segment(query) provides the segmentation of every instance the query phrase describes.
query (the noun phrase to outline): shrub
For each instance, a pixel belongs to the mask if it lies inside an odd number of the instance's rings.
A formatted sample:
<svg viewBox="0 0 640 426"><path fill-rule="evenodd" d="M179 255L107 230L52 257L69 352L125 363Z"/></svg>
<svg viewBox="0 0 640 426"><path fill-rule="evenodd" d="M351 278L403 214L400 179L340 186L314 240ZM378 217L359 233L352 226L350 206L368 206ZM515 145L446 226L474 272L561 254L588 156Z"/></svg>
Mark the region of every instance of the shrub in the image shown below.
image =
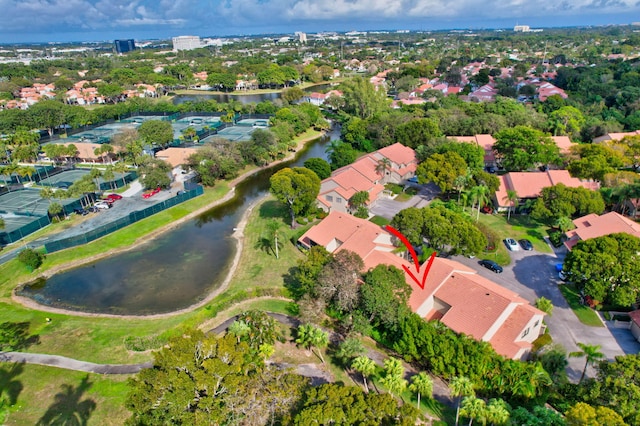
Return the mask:
<svg viewBox="0 0 640 426"><path fill-rule="evenodd" d="M549 237L550 241L554 247L558 248L558 247L562 246L563 243L562 238L562 232L558 231L551 231L553 232L549 232Z"/></svg>
<svg viewBox="0 0 640 426"><path fill-rule="evenodd" d="M31 272L35 270L41 266L43 262L45 256L41 253L34 250L30 248L26 248L18 254L18 260L26 266L29 270Z"/></svg>
<svg viewBox="0 0 640 426"><path fill-rule="evenodd" d="M552 338L550 334L546 333L541 335L535 340L534 341L532 345L532 352L536 352L542 348L551 344L552 342Z"/></svg>

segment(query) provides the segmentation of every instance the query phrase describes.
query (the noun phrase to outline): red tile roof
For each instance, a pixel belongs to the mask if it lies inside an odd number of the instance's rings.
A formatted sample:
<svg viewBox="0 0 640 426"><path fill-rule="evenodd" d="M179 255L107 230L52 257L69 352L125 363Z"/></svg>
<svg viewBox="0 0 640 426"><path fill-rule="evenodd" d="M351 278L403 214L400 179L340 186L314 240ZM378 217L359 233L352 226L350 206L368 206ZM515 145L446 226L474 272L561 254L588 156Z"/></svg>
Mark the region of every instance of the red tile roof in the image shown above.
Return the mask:
<svg viewBox="0 0 640 426"><path fill-rule="evenodd" d="M523 352L531 348L531 342L522 339L522 334L528 324L536 320L541 323L543 314L518 295L479 275L472 269L449 259L435 258L428 275L424 289L419 288L408 275L404 275L412 289L409 305L412 310L425 318L438 319L455 331L466 334L480 340L488 341L498 353L513 358L521 357ZM350 250L360 255L365 262L365 271L380 264L392 265L402 269L403 264L416 274L415 267L404 259L392 253L391 236L385 229L368 221L356 218L345 213L331 212L321 223L308 230L298 241L307 248L319 243L331 252L342 250ZM435 304L442 306L445 310L428 307Z"/></svg>
<svg viewBox="0 0 640 426"><path fill-rule="evenodd" d="M500 206L507 207L508 203L506 200L507 190L515 190L519 198L535 198L541 195L541 190L545 187L549 187L561 183L569 187L582 187L593 190L599 189L599 183L592 181L582 180L571 177L567 170L549 170L545 172L512 172L499 176L500 182L499 188L496 192L496 200Z"/></svg>
<svg viewBox="0 0 640 426"><path fill-rule="evenodd" d="M611 212L602 215L590 214L574 220L573 222L576 228L567 232L566 235L568 239L564 244L570 249L579 241L602 236L614 233L626 233L640 238L640 224L615 212Z"/></svg>

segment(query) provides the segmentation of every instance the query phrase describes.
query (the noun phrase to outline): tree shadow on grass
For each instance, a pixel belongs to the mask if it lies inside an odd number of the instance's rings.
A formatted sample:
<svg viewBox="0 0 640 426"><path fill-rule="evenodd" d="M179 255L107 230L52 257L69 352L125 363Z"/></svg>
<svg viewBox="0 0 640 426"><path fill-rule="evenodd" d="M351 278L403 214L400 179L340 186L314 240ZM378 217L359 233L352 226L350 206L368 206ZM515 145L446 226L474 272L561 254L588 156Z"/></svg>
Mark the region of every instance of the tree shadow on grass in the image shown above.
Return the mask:
<svg viewBox="0 0 640 426"><path fill-rule="evenodd" d="M259 208L259 212L260 218L265 219L281 219L285 223L290 222L290 214L288 208L282 203L276 200L268 200L261 204Z"/></svg>
<svg viewBox="0 0 640 426"><path fill-rule="evenodd" d="M39 336L29 334L30 322L5 322L0 325L0 351L19 351L25 349L34 344L39 343Z"/></svg>
<svg viewBox="0 0 640 426"><path fill-rule="evenodd" d="M62 391L55 395L54 403L50 405L46 412L39 420L37 425L42 426L64 425L75 426L83 426L87 424L89 418L96 407L96 402L92 399L86 399L82 400L84 394L92 385L87 374L77 387L67 384L62 385Z"/></svg>
<svg viewBox="0 0 640 426"><path fill-rule="evenodd" d="M0 411L1 413L1 408L5 401L8 406L11 406L15 404L19 395L23 389L23 384L15 378L22 373L24 369L23 364L19 363L14 363L1 368L0 369Z"/></svg>

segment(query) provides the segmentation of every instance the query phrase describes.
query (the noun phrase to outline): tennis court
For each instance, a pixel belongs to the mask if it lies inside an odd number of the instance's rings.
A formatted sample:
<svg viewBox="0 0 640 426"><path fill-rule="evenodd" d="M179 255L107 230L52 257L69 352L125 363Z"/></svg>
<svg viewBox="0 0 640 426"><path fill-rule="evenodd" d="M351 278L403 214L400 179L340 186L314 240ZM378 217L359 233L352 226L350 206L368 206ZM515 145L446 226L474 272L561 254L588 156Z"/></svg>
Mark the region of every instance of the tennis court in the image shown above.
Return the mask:
<svg viewBox="0 0 640 426"><path fill-rule="evenodd" d="M269 120L267 119L242 119L244 120L240 120L235 124L238 126L242 126L261 127L265 127L265 128L269 126Z"/></svg>
<svg viewBox="0 0 640 426"><path fill-rule="evenodd" d="M232 126L218 131L218 133L207 138L202 142L207 142L208 139L223 138L232 141L238 141L249 140L251 137L251 133L256 130L256 127L246 126Z"/></svg>
<svg viewBox="0 0 640 426"><path fill-rule="evenodd" d="M68 188L75 182L80 179L85 175L90 173L90 169L75 169L71 170L65 171L49 177L41 180L39 183L40 185L61 188Z"/></svg>
<svg viewBox="0 0 640 426"><path fill-rule="evenodd" d="M4 214L16 214L22 216L46 216L51 203L57 202L63 206L67 212L71 209L67 207L77 202L77 198L66 198L67 193L61 193L59 198L46 199L42 198L38 189L26 188L20 190L8 192L0 196L0 213Z"/></svg>
<svg viewBox="0 0 640 426"><path fill-rule="evenodd" d="M141 124L145 122L145 121L156 120L166 121L167 117L160 115L151 115L149 116L133 116L126 119L121 120L122 123L132 123Z"/></svg>
<svg viewBox="0 0 640 426"><path fill-rule="evenodd" d="M80 142L97 143L101 144L110 142L112 137L128 128L135 129L138 125L130 123L111 123L89 130L72 135L68 138L73 142L77 141Z"/></svg>

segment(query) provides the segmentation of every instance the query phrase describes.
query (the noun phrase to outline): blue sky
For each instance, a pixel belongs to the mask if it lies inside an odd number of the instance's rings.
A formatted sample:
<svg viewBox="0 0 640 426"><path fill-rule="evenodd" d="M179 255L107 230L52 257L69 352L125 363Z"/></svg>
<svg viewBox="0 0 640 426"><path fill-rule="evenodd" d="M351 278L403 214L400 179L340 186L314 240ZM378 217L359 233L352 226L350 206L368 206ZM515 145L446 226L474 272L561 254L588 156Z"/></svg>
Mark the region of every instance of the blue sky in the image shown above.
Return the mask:
<svg viewBox="0 0 640 426"><path fill-rule="evenodd" d="M181 35L218 36L275 33L393 29L427 30L450 29L510 28L517 24L539 27L627 24L640 20L640 2L636 0L555 0L543 2L519 0L0 0L0 43L63 41L93 41L132 38L139 40L157 38L163 39Z"/></svg>

